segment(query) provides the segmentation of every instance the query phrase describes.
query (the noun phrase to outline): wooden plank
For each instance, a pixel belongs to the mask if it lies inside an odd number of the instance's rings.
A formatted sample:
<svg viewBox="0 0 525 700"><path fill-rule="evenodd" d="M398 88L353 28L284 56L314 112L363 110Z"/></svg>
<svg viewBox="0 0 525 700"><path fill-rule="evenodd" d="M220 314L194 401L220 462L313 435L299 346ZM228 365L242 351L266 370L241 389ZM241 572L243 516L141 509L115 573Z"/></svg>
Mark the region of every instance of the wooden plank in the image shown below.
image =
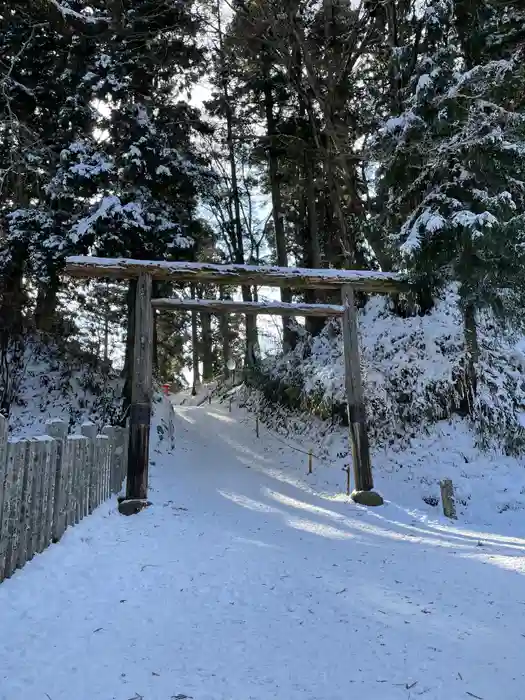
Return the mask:
<svg viewBox="0 0 525 700"><path fill-rule="evenodd" d="M114 479L114 465L116 461L116 451L117 447L116 436L116 431L114 427L110 426L105 426L102 431L102 434L107 436L109 441L108 452L108 456L104 478L103 499L105 500L109 498L112 493L114 493L113 483Z"/></svg>
<svg viewBox="0 0 525 700"><path fill-rule="evenodd" d="M34 440L28 440L23 469L23 477L20 506L20 530L19 534L15 568L22 568L31 557L30 552L32 545L32 536L34 491L33 486L35 479L36 462L38 458L36 450L38 446Z"/></svg>
<svg viewBox="0 0 525 700"><path fill-rule="evenodd" d="M4 567L5 551L5 547L7 543L7 535L4 531L4 500L9 487L7 476L8 422L6 418L0 414L0 582L2 579L2 572Z"/></svg>
<svg viewBox="0 0 525 700"><path fill-rule="evenodd" d="M38 438L30 438L29 450L30 458L33 463L33 477L31 497L30 522L28 529L27 552L27 561L30 561L38 551L43 525L44 505L43 501L45 460L45 443Z"/></svg>
<svg viewBox="0 0 525 700"><path fill-rule="evenodd" d="M70 276L80 278L103 278L126 279L136 278L144 274L150 275L153 279L195 283L209 282L218 284L268 286L299 288L333 289L349 284L356 289L369 292L388 293L403 291L409 287L405 278L402 274L372 271L298 268L288 267L201 263L157 261L146 261L130 259L96 258L84 256L67 257L64 273Z"/></svg>
<svg viewBox="0 0 525 700"><path fill-rule="evenodd" d="M71 439L75 436L68 435L64 455L64 464L63 468L64 478L64 500L63 523L64 531L73 523L74 501L75 458L74 442Z"/></svg>
<svg viewBox="0 0 525 700"><path fill-rule="evenodd" d="M83 436L77 436L79 454L77 458L79 461L78 467L79 471L78 488L77 503L75 518L76 523L80 522L85 516L87 511L88 478L89 456L89 440Z"/></svg>
<svg viewBox="0 0 525 700"><path fill-rule="evenodd" d="M96 506L95 502L96 498L96 444L97 430L96 425L90 422L85 422L81 427L81 432L84 437L88 438L88 442L86 460L85 477L83 487L85 498L85 514L91 514Z"/></svg>
<svg viewBox="0 0 525 700"><path fill-rule="evenodd" d="M151 304L152 280L150 274L140 274L137 284L137 289L135 313L135 333L133 359L132 396L131 400L128 457L127 468L126 500L146 500L148 487L149 437L151 418L152 388L153 317L153 312Z"/></svg>
<svg viewBox="0 0 525 700"><path fill-rule="evenodd" d="M15 440L8 442L8 467L10 486L7 498L6 508L7 520L7 545L5 559L4 577L9 578L17 568L21 529L22 501L25 468L27 459L28 440Z"/></svg>
<svg viewBox="0 0 525 700"><path fill-rule="evenodd" d="M50 438L46 443L47 452L46 459L47 500L45 517L42 534L41 551L48 547L52 541L53 531L53 521L55 497L56 481L57 450L58 444L56 439Z"/></svg>
<svg viewBox="0 0 525 700"><path fill-rule="evenodd" d="M319 317L336 316L342 316L344 308L340 305L320 304L269 302L247 302L226 300L176 299L152 299L152 308L176 311L180 310L191 311L203 311L216 314L241 313L262 314L284 316L315 316Z"/></svg>
<svg viewBox="0 0 525 700"><path fill-rule="evenodd" d="M115 488L114 493L120 493L122 490L126 474L127 466L127 451L129 439L128 429L123 427L115 428L117 439L117 445L115 457L116 458L115 473Z"/></svg>
<svg viewBox="0 0 525 700"><path fill-rule="evenodd" d="M354 501L368 505L381 505L383 501L380 495L373 491L373 483L368 436L366 424L366 415L361 373L357 321L357 313L353 288L345 285L342 290L342 299L344 310L342 326L343 334L345 373L345 380L350 436L352 445L355 486L355 490L352 495Z"/></svg>
<svg viewBox="0 0 525 700"><path fill-rule="evenodd" d="M65 496L65 477L64 470L66 466L65 455L67 432L67 426L65 422L60 420L52 420L46 422L46 433L54 439L56 443L54 473L54 487L53 510L51 533L52 541L57 543L62 536L64 529L62 519L65 507L64 502Z"/></svg>
<svg viewBox="0 0 525 700"><path fill-rule="evenodd" d="M105 482L110 454L110 440L108 436L103 434L97 436L96 441L97 469L97 505L100 505L105 499Z"/></svg>
<svg viewBox="0 0 525 700"><path fill-rule="evenodd" d="M78 524L85 514L87 485L86 484L86 467L88 460L89 439L82 435L72 435L68 437L67 445L68 447L68 461L70 465L72 475L71 484L71 493L68 502L68 511L67 526L71 525Z"/></svg>

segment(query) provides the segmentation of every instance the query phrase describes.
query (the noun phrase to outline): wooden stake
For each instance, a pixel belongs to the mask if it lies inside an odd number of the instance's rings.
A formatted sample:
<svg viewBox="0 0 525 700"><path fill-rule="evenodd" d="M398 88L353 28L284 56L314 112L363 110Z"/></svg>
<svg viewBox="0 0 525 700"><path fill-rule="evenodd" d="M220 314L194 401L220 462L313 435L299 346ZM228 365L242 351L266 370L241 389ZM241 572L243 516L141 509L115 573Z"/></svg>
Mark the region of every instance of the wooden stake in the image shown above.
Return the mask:
<svg viewBox="0 0 525 700"><path fill-rule="evenodd" d="M347 476L347 485L346 490L347 496L350 496L351 490L351 471L350 466L348 466L343 470L346 472Z"/></svg>
<svg viewBox="0 0 525 700"><path fill-rule="evenodd" d="M457 519L456 507L455 502L453 484L450 479L445 479L440 482L441 495L443 510L445 516L451 519Z"/></svg>
<svg viewBox="0 0 525 700"><path fill-rule="evenodd" d="M308 455L308 474L312 474L313 472L313 456L312 449L310 449Z"/></svg>
<svg viewBox="0 0 525 700"><path fill-rule="evenodd" d="M365 505L382 505L384 501L380 495L373 490L374 485L372 475L368 436L366 426L366 417L360 363L357 322L357 313L353 288L345 285L342 289L342 300L344 308L342 327L343 331L345 370L345 380L350 436L352 444L355 486L352 498L355 502Z"/></svg>
<svg viewBox="0 0 525 700"><path fill-rule="evenodd" d="M151 418L152 392L153 313L151 304L152 288L152 277L148 274L142 273L138 276L135 306L135 334L133 356L132 394L131 398L129 444L127 471L126 498L121 504L126 504L118 510L125 514L138 512L147 505L149 450L149 437ZM134 503L125 503L130 500Z"/></svg>
<svg viewBox="0 0 525 700"><path fill-rule="evenodd" d="M230 396L229 401L229 413L232 413L232 407L233 397Z"/></svg>
<svg viewBox="0 0 525 700"><path fill-rule="evenodd" d="M259 438L259 417L260 416L256 415L256 425L255 423L256 429L256 437Z"/></svg>

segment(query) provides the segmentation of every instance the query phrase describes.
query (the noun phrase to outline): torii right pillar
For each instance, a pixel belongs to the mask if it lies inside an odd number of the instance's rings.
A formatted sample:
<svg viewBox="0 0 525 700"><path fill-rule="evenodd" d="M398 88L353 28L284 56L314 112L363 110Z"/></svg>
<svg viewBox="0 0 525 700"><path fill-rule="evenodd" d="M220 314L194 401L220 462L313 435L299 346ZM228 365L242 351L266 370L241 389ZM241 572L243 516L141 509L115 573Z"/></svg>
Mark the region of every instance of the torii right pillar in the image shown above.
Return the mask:
<svg viewBox="0 0 525 700"><path fill-rule="evenodd" d="M342 322L345 368L345 380L350 437L352 445L355 488L351 495L352 500L357 503L370 506L378 506L384 503L382 496L374 490L369 443L366 422L366 414L361 373L357 320L357 313L354 290L351 286L343 286L342 291L342 303L344 308Z"/></svg>

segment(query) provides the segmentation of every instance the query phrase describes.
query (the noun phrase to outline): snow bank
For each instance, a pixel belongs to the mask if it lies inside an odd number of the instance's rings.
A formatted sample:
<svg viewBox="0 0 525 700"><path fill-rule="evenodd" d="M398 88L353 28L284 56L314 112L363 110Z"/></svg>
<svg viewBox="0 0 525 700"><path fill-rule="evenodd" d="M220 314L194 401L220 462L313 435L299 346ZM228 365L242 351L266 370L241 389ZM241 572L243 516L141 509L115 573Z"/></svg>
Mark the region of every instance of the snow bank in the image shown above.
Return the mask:
<svg viewBox="0 0 525 700"><path fill-rule="evenodd" d="M392 312L386 297L372 297L360 313L359 326L364 380L371 439L375 445L387 445L407 441L431 428L437 422L457 414L465 415L468 409L463 385L465 354L462 318L454 292L449 290L438 302L430 315L402 318ZM478 396L473 411L473 427L480 444L516 454L523 452L525 447L525 356L517 338L499 333L495 323L484 317L479 322L480 355ZM343 356L340 322L335 320L328 324L322 334L313 339L305 333L294 351L282 357L270 357L263 362L259 384L267 398L273 398L292 408L308 410L323 418L346 421Z"/></svg>

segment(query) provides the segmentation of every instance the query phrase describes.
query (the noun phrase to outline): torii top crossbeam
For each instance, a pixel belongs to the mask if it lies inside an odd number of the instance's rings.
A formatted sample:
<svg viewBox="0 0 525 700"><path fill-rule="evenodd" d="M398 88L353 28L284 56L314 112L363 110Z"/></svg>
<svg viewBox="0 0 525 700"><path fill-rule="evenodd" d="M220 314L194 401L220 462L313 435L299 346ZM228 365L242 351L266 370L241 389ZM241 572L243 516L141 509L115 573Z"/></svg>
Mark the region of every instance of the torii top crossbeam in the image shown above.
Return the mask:
<svg viewBox="0 0 525 700"><path fill-rule="evenodd" d="M202 263L159 261L145 261L133 259L102 258L83 256L67 257L64 273L72 277L128 279L136 278L141 274L149 274L155 280L177 281L192 283L208 282L223 284L287 287L297 289L302 288L333 289L348 285L357 290L380 293L389 293L402 291L408 287L404 276L398 273L390 273L374 271L327 269L312 269L287 267Z"/></svg>

